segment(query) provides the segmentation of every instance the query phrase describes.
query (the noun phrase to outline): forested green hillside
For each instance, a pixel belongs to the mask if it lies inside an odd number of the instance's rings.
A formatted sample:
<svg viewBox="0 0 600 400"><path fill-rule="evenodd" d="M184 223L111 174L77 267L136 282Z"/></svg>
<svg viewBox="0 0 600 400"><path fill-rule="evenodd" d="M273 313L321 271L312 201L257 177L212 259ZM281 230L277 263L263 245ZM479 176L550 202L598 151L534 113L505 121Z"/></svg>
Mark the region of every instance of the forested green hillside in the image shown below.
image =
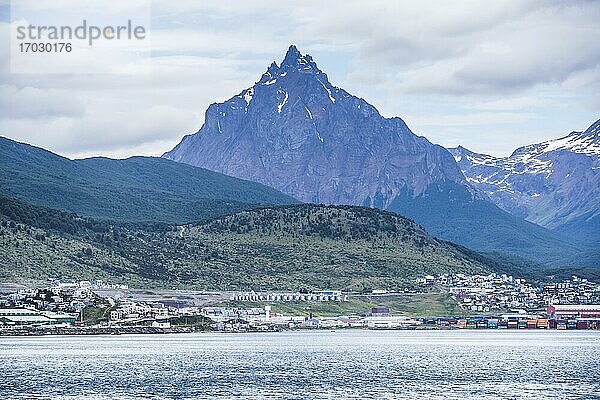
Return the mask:
<svg viewBox="0 0 600 400"><path fill-rule="evenodd" d="M18 198L32 204L41 205L103 219L127 221L156 221L174 223L182 223L200 220L252 208L258 205L296 203L294 199L266 186L164 159L148 157L134 157L122 160L99 158L72 160L57 155L46 150L0 137L0 193L13 198Z"/></svg>
<svg viewBox="0 0 600 400"><path fill-rule="evenodd" d="M455 272L473 273L489 271L499 266L475 252L431 237L416 223L392 213L362 207L302 205L284 206L246 211L200 224L177 225L116 223L84 218L74 214L31 205L0 196L0 266L0 280L60 278L81 279L101 278L137 286L158 287L190 287L206 289L287 289L292 290L330 288L362 291L377 288L397 289L413 283L414 278L430 273Z"/></svg>
<svg viewBox="0 0 600 400"><path fill-rule="evenodd" d="M463 187L452 183L448 183L441 185L433 185L421 196L416 197L404 192L388 209L420 222L431 234L468 247L477 251L501 253L507 258L525 258L532 263L543 264L549 267L578 266L597 268L600 264L600 258L597 250L593 243L583 242L547 229L507 213L488 201L481 199L472 199L471 193Z"/></svg>

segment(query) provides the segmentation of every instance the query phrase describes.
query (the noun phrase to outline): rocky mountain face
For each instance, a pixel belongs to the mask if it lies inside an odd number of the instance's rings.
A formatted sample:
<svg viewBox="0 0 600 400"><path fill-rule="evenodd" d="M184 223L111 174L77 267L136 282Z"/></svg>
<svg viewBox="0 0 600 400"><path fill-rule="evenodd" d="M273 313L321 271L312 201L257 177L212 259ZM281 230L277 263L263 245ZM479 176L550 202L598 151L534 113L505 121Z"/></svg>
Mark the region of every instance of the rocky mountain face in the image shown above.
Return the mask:
<svg viewBox="0 0 600 400"><path fill-rule="evenodd" d="M274 62L254 85L223 103L212 104L206 112L205 123L197 133L186 137L171 151L165 154L166 158L272 186L304 202L335 204L354 204L386 208L404 189L415 195L421 194L433 182L451 181L465 183L464 178L452 157L445 149L415 135L400 118L385 118L369 103L331 84L326 74L320 70L310 55L303 55L292 45L280 66Z"/></svg>
<svg viewBox="0 0 600 400"><path fill-rule="evenodd" d="M434 235L482 251L498 251L553 264L559 264L587 258L579 256L581 248L555 233L510 214L489 201L486 196L468 184L453 156L444 148L414 134L400 118L385 118L369 103L333 85L309 55L303 55L292 45L280 65L273 63L253 86L242 91L225 102L212 104L206 112L204 124L198 132L187 136L172 150L164 154L165 158L265 184L305 202L317 203L361 205L390 210L413 219Z"/></svg>
<svg viewBox="0 0 600 400"><path fill-rule="evenodd" d="M518 148L508 157L495 157L483 154L478 154L461 147L450 149L467 180L473 187L486 193L493 202L506 211L548 228L576 235L581 238L600 242L600 119L583 132L573 132L561 138Z"/></svg>

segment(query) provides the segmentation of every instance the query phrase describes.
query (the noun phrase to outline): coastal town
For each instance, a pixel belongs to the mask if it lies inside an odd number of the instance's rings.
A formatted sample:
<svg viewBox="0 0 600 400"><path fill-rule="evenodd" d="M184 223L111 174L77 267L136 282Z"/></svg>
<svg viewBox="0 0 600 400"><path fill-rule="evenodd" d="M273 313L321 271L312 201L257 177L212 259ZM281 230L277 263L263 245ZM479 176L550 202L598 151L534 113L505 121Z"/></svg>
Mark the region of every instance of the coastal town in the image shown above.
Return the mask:
<svg viewBox="0 0 600 400"><path fill-rule="evenodd" d="M199 331L242 332L260 332L299 329L539 329L600 329L600 284L574 276L570 280L540 285L506 275L455 275L428 275L418 279L409 291L433 291L448 295L460 311L454 315L419 315L396 312L383 301L359 312L332 314L313 312L317 305L329 305L343 311L345 305L366 294L329 290L306 292L270 291L258 292L200 292L194 296L148 298L143 292L130 291L126 285L109 284L99 280L74 282L52 281L44 288L22 288L0 296L0 335L159 333L175 333ZM371 299L393 298L396 294L382 289L373 289L369 295Z"/></svg>
<svg viewBox="0 0 600 400"><path fill-rule="evenodd" d="M590 304L600 304L600 285L575 276L568 280L556 283L537 285L524 279L519 279L505 274L475 275L469 276L460 274L450 275L426 276L419 280L419 284L436 287L443 292L450 293L455 301L466 311L474 313L487 313L518 309L522 311L539 312L545 310L548 305L553 304L569 305Z"/></svg>

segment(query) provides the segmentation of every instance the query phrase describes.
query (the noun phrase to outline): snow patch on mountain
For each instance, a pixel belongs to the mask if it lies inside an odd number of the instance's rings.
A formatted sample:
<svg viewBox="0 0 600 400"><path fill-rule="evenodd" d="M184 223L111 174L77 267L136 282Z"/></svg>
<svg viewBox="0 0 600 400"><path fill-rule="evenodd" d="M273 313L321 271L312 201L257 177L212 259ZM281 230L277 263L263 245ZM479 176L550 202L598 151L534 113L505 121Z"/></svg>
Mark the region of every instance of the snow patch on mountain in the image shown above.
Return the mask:
<svg viewBox="0 0 600 400"><path fill-rule="evenodd" d="M246 90L243 95L243 99L245 100L247 105L249 105L252 99L254 92L254 88L250 88Z"/></svg>
<svg viewBox="0 0 600 400"><path fill-rule="evenodd" d="M319 81L325 90L327 91L329 99L330 99L332 103L335 103L336 100L332 94L331 88L330 90L324 83L319 80Z"/></svg>
<svg viewBox="0 0 600 400"><path fill-rule="evenodd" d="M308 107L305 106L305 110L307 111L307 117L312 120L313 118L312 114L308 108Z"/></svg>
<svg viewBox="0 0 600 400"><path fill-rule="evenodd" d="M286 103L287 103L289 95L288 96L288 92L285 92L285 96L283 100L278 106L278 113L281 113L282 110Z"/></svg>

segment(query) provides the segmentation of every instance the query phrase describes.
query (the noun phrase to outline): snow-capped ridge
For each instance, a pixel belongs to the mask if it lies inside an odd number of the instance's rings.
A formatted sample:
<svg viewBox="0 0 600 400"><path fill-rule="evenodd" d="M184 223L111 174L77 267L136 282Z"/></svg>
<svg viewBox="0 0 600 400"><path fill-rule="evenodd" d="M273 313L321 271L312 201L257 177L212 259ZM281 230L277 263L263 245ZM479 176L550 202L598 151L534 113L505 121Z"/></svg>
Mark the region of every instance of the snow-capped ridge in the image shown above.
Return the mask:
<svg viewBox="0 0 600 400"><path fill-rule="evenodd" d="M583 132L574 131L564 137L526 146L520 147L513 152L510 157L514 157L519 156L523 157L529 153L529 157L538 156L545 153L562 150L587 155L600 157L600 119Z"/></svg>
<svg viewBox="0 0 600 400"><path fill-rule="evenodd" d="M594 134L599 135L600 133L600 119L599 119L589 127L588 128L584 133L585 134ZM598 140L598 136L596 136L596 140Z"/></svg>
<svg viewBox="0 0 600 400"><path fill-rule="evenodd" d="M512 213L549 228L554 228L585 215L595 215L600 214L600 131L600 119L583 132L573 132L563 137L517 148L509 157L496 157L472 152L461 146L449 149L470 184L486 193L498 206Z"/></svg>

